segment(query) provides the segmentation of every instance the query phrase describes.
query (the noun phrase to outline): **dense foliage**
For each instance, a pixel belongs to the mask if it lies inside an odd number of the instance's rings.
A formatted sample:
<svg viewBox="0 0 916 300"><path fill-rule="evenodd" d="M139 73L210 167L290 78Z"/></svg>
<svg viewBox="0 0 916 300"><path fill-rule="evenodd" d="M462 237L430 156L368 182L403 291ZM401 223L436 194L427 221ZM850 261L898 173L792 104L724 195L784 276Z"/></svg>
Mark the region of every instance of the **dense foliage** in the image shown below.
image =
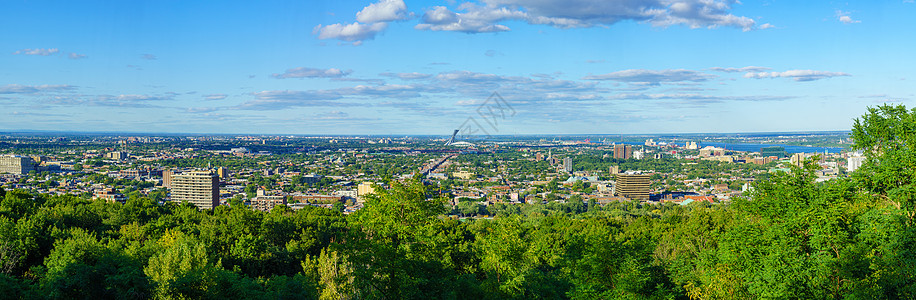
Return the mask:
<svg viewBox="0 0 916 300"><path fill-rule="evenodd" d="M0 292L4 297L71 299L99 298L158 299L212 298L253 299L534 299L541 298L606 299L755 299L759 298L858 299L913 298L916 294L916 235L914 224L914 192L916 185L916 111L887 106L874 109L856 123L853 133L858 148L867 150L867 164L851 178L815 183L813 164L755 182L751 195L728 204L650 205L623 203L599 207L593 205L494 205L496 218L461 221L443 216L447 209L437 189L412 181L392 185L367 201L365 208L347 217L334 210L308 207L296 212L281 206L268 213L253 211L238 203L202 212L189 205L161 204L144 197L133 197L125 204L92 201L73 196L43 196L16 190L0 192Z"/></svg>

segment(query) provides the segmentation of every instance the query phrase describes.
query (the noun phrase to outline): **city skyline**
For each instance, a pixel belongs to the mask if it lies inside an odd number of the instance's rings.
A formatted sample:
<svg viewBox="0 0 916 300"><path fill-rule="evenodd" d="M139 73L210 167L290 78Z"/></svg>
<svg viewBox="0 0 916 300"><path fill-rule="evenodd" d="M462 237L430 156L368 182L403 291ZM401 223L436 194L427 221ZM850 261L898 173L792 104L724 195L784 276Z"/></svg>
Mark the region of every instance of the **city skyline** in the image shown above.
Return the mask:
<svg viewBox="0 0 916 300"><path fill-rule="evenodd" d="M331 3L280 1L266 3L224 2L32 2L3 3L0 10L0 30L5 38L0 51L0 130L263 134L447 134L479 115L481 105L496 95L513 111L496 122L478 122L492 134L595 134L721 132L818 131L849 130L868 107L890 102L911 105L915 65L909 54L915 51L912 16L916 6L912 1L829 3L799 3L716 1L532 1L510 0L458 1L381 1Z"/></svg>

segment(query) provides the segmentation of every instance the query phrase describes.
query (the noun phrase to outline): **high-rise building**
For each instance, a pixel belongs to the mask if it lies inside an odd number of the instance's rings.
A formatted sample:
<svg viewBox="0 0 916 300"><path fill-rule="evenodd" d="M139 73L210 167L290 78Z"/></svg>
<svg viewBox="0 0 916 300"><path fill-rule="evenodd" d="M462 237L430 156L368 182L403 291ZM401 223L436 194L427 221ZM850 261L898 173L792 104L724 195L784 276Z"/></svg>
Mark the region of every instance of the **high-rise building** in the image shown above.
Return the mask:
<svg viewBox="0 0 916 300"><path fill-rule="evenodd" d="M224 167L218 167L217 170L217 175L220 177L218 178L224 179L228 178L228 170Z"/></svg>
<svg viewBox="0 0 916 300"><path fill-rule="evenodd" d="M573 171L572 158L570 157L565 157L563 161L563 166L565 171L570 173Z"/></svg>
<svg viewBox="0 0 916 300"><path fill-rule="evenodd" d="M791 156L790 161L791 164L799 167L803 167L804 166L804 162L807 158L808 156L804 153L796 153Z"/></svg>
<svg viewBox="0 0 916 300"><path fill-rule="evenodd" d="M847 172L852 172L861 167L865 160L865 156L851 156L847 158Z"/></svg>
<svg viewBox="0 0 916 300"><path fill-rule="evenodd" d="M374 194L375 192L374 186L373 188L374 183L370 182L362 182L364 183L360 183L357 187L357 193L359 197L361 197L370 194Z"/></svg>
<svg viewBox="0 0 916 300"><path fill-rule="evenodd" d="M633 149L631 145L619 144L615 144L614 147L614 158L617 159L627 159L632 158L633 154Z"/></svg>
<svg viewBox="0 0 916 300"><path fill-rule="evenodd" d="M163 170L162 173L162 186L166 188L167 188L171 187L172 177L175 173L171 170Z"/></svg>
<svg viewBox="0 0 916 300"><path fill-rule="evenodd" d="M26 174L31 171L36 170L36 164L31 158L26 156L12 155L5 155L0 157L0 173L22 174Z"/></svg>
<svg viewBox="0 0 916 300"><path fill-rule="evenodd" d="M211 209L219 205L219 179L216 174L206 171L194 171L186 173L172 176L171 181L171 200L175 202L182 202L186 201L195 205L200 209Z"/></svg>
<svg viewBox="0 0 916 300"><path fill-rule="evenodd" d="M619 173L619 166L610 166L609 169L609 173L612 175L614 175Z"/></svg>
<svg viewBox="0 0 916 300"><path fill-rule="evenodd" d="M769 147L762 147L760 152L762 157L767 157L774 156L778 158L782 158L787 156L787 152L786 152L784 147L775 146L771 146Z"/></svg>
<svg viewBox="0 0 916 300"><path fill-rule="evenodd" d="M615 194L632 200L643 201L649 200L650 179L650 175L633 172L626 172L616 176Z"/></svg>

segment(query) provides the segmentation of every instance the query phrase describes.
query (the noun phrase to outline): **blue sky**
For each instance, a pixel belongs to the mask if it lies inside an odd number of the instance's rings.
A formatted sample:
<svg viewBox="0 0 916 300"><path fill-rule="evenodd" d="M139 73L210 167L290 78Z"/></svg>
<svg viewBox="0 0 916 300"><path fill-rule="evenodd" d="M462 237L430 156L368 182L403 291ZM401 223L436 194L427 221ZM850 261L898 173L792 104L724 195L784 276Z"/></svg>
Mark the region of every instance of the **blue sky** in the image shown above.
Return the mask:
<svg viewBox="0 0 916 300"><path fill-rule="evenodd" d="M0 10L0 130L41 130L211 133L316 134L446 134L463 125L474 124L488 134L600 134L846 130L870 106L896 102L913 106L916 73L916 4L911 1L797 1L645 0L539 0L419 1L2 1Z"/></svg>

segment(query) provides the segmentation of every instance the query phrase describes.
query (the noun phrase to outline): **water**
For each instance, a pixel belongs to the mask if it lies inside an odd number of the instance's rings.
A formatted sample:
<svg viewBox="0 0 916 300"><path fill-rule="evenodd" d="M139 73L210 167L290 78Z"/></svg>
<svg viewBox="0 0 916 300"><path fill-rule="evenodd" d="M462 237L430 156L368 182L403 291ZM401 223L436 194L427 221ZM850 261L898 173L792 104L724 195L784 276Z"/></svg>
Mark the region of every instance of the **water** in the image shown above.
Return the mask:
<svg viewBox="0 0 916 300"><path fill-rule="evenodd" d="M786 152L790 154L797 153L824 153L825 149L829 153L839 153L845 149L841 147L822 147L800 146L777 144L737 144L713 142L697 142L699 149L708 146L712 146L726 149L727 150L751 152L760 152L762 147L769 147L776 146L785 148ZM643 145L643 143L634 142L625 144L639 145ZM677 145L683 147L685 143L677 143Z"/></svg>
<svg viewBox="0 0 916 300"><path fill-rule="evenodd" d="M699 147L713 146L723 148L727 150L741 151L756 152L760 152L761 148L775 146L784 147L786 151L791 154L794 153L824 153L825 149L829 153L839 153L846 148L838 147L821 147L799 146L776 144L734 144L710 142L699 142Z"/></svg>

